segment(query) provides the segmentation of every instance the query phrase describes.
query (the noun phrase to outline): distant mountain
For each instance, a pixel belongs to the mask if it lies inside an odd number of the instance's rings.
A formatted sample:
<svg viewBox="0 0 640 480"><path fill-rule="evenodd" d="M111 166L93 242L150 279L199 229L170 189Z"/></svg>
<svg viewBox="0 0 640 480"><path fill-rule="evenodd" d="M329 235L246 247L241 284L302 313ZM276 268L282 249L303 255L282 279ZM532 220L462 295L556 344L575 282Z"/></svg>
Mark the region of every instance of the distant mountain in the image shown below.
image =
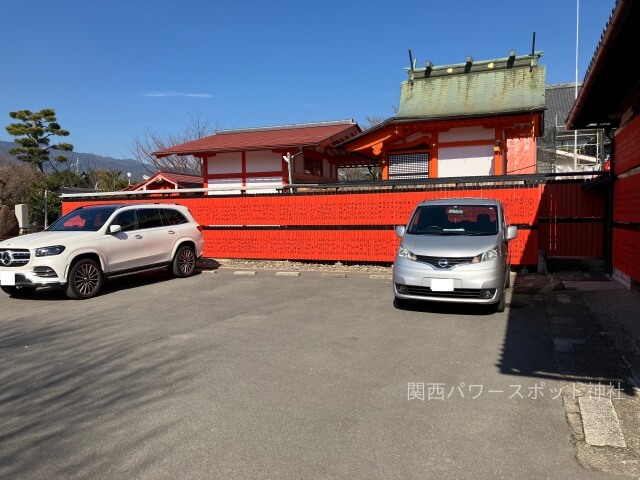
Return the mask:
<svg viewBox="0 0 640 480"><path fill-rule="evenodd" d="M78 173L87 172L91 170L121 170L121 178L127 178L127 173L131 173L131 184L143 182L143 175L152 175L157 169L152 165L148 165L148 169L135 159L119 159L88 153L70 152L54 150L53 155L64 155L70 160L62 165L63 169L67 168ZM19 146L13 142L0 141L0 158L8 153L10 149ZM45 171L47 169L45 164Z"/></svg>

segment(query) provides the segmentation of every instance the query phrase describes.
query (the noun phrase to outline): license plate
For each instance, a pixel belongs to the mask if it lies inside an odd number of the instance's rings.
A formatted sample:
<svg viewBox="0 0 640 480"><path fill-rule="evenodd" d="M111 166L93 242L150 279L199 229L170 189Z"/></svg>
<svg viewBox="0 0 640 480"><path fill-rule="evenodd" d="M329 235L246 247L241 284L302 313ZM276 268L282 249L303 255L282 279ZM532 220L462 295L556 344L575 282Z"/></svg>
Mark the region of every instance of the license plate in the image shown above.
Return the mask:
<svg viewBox="0 0 640 480"><path fill-rule="evenodd" d="M15 273L13 272L0 272L0 285L5 286L15 286Z"/></svg>
<svg viewBox="0 0 640 480"><path fill-rule="evenodd" d="M453 279L431 279L430 287L432 291L454 291L454 283Z"/></svg>

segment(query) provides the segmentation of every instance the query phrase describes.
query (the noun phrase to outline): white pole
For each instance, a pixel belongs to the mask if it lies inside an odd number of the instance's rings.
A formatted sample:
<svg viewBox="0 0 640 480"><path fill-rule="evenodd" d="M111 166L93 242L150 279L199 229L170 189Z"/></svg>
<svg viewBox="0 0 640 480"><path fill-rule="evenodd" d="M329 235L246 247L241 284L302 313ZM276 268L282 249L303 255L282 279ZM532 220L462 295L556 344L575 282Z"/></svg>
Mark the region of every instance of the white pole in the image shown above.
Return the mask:
<svg viewBox="0 0 640 480"><path fill-rule="evenodd" d="M296 155L291 155L289 151L283 158L287 164L288 168L288 180L289 184L293 184L293 159Z"/></svg>
<svg viewBox="0 0 640 480"><path fill-rule="evenodd" d="M48 228L48 190L45 189L44 194L44 229Z"/></svg>
<svg viewBox="0 0 640 480"><path fill-rule="evenodd" d="M578 54L579 32L579 0L576 0L576 42L575 65L575 90L574 97L577 101L578 93ZM574 171L577 171L577 142L578 134L577 130L574 130Z"/></svg>

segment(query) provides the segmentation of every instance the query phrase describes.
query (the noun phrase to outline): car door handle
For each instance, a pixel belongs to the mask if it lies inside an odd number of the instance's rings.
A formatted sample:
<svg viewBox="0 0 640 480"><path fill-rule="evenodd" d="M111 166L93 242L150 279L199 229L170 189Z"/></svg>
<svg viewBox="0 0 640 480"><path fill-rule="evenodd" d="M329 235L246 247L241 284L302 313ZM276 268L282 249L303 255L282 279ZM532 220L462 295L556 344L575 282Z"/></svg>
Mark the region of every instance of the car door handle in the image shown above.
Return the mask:
<svg viewBox="0 0 640 480"><path fill-rule="evenodd" d="M175 231L171 230L169 230L168 233L171 234L175 234Z"/></svg>
<svg viewBox="0 0 640 480"><path fill-rule="evenodd" d="M134 236L136 237L133 237L137 239L141 239L143 238L142 235L138 235L140 234Z"/></svg>

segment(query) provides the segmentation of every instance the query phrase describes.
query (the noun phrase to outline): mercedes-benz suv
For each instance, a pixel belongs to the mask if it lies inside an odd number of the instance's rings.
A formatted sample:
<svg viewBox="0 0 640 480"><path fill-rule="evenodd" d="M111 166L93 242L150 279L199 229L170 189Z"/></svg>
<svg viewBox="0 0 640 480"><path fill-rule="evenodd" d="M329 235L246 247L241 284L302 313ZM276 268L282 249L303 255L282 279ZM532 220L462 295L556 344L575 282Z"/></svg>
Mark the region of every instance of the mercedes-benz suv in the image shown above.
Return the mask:
<svg viewBox="0 0 640 480"><path fill-rule="evenodd" d="M97 294L105 278L166 267L175 277L188 277L194 273L197 259L203 255L204 243L202 229L194 219L187 207L173 204L105 204L81 207L60 218L44 231L16 237L0 242L0 288L6 293L16 297L29 295L39 287L60 285L68 297L74 299L87 299Z"/></svg>

